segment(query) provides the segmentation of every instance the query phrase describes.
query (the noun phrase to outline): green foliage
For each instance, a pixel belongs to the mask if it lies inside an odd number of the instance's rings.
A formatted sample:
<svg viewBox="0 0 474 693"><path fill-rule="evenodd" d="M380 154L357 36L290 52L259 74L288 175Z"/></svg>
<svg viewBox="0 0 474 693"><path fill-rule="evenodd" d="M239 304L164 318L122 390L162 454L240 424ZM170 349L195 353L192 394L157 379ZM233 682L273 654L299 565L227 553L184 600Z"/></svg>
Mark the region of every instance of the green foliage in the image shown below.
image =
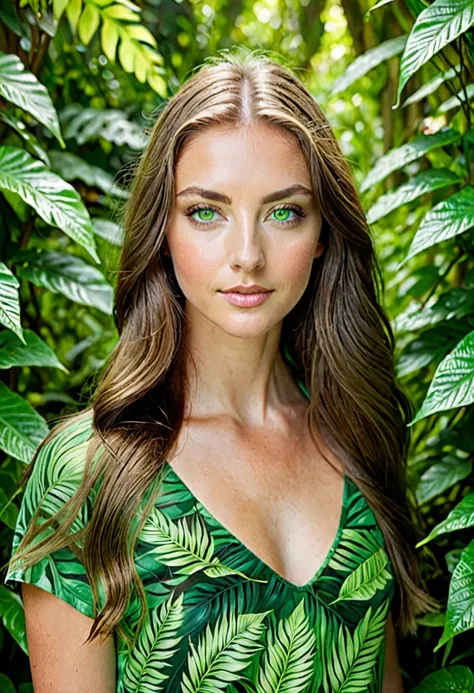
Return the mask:
<svg viewBox="0 0 474 693"><path fill-rule="evenodd" d="M347 21L339 1L256 3L215 0L205 3L146 0L138 6L128 0L18 0L0 8L0 450L0 545L3 564L7 562L20 499L18 479L57 415L80 407L82 395L118 339L112 315L114 253L120 248L124 235L113 214L129 194L121 172L146 144L156 109L172 94L189 71L218 49L242 42L252 48L266 45L303 68L307 86L324 107L351 162L386 277L385 300L398 341L397 374L416 406L408 473L411 496L421 505L418 519L423 537L419 544L427 586L443 604L443 612L422 616L415 646L401 644L400 657L405 680L415 693L474 690L472 634L474 625L473 473L474 431L474 132L472 127L474 83L474 7L471 0L354 1ZM288 676L300 676L292 690L303 690L313 643L298 607L270 637L273 644L254 679L239 682L249 692L273 690ZM210 666L199 643L194 654L199 664L186 683L189 692L203 684L221 689L230 647L242 666L224 681L237 681L250 656L260 646L261 622L256 616L219 623L206 636L213 647L216 669ZM366 599L384 584L387 558L359 530L346 528L330 564L348 576L335 600ZM371 652L380 637L381 613L369 613L353 638L343 627L336 635L344 647L324 652L328 676L320 683L325 693L339 689L343 673L352 672L343 690L365 691ZM177 644L168 637L168 627L180 621L179 603L165 605L150 619L126 672L128 686L145 691L166 672L166 661ZM18 595L0 584L0 646L3 650L0 691L30 693L23 608ZM146 530L161 536L174 530L177 550L165 558L186 574L203 565L210 575L233 573L232 568L209 560L209 538L204 532L197 547L179 524L170 529L162 517L152 517ZM161 658L147 659L151 644L160 641ZM292 636L292 658L282 662L281 653ZM317 646L324 650L324 634L316 633ZM336 628L327 611L325 628Z"/></svg>

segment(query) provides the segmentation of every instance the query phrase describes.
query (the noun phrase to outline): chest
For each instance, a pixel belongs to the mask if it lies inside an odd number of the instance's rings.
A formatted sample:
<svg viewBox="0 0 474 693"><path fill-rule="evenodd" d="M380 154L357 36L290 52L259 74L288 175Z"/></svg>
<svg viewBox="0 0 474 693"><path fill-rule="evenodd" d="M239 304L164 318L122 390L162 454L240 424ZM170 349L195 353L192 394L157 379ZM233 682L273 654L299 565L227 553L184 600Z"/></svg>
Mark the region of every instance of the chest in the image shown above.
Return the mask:
<svg viewBox="0 0 474 693"><path fill-rule="evenodd" d="M340 521L343 501L344 485L340 463L319 440L319 444L305 436L297 437L277 432L238 436L223 427L219 436L190 433L182 436L176 452L167 459L172 469L189 491L225 529L275 572L293 584L302 585L309 581L323 563L334 541Z"/></svg>

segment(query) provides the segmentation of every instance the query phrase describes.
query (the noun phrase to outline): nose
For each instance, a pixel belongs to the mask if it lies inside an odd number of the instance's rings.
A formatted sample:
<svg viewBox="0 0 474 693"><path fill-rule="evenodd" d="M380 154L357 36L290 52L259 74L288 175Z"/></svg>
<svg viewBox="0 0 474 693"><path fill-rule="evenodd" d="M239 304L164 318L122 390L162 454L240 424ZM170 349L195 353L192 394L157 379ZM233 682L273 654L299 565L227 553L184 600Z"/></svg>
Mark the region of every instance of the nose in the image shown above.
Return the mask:
<svg viewBox="0 0 474 693"><path fill-rule="evenodd" d="M229 240L230 247L229 254L229 263L232 268L240 269L247 273L249 273L264 266L265 262L265 255L262 235L257 224L245 219L236 225L231 234Z"/></svg>

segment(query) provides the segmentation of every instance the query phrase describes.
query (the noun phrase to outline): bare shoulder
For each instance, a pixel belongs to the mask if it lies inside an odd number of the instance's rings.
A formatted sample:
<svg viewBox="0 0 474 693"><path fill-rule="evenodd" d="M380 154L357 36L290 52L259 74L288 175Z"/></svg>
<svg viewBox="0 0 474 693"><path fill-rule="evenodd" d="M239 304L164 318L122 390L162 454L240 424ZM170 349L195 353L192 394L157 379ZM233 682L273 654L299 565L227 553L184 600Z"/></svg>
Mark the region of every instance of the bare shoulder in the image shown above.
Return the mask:
<svg viewBox="0 0 474 693"><path fill-rule="evenodd" d="M60 598L32 584L22 583L22 595L25 611L27 639L33 684L35 693L61 693L66 690L82 693L115 693L116 684L115 659L115 645L113 636L99 639L84 645L93 623L91 619Z"/></svg>

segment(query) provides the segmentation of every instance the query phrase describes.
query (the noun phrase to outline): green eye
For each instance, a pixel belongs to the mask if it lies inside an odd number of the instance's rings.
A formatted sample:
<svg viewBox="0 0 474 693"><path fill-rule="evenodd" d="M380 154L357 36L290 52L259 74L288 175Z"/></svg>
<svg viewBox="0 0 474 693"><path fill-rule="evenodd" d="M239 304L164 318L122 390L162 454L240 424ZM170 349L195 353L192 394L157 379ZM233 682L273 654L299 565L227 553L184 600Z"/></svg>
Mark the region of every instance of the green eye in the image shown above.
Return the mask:
<svg viewBox="0 0 474 693"><path fill-rule="evenodd" d="M275 210L274 211L274 212L278 221L282 221L283 222L288 220L289 214L290 214L292 210L285 208L280 208Z"/></svg>
<svg viewBox="0 0 474 693"><path fill-rule="evenodd" d="M202 208L195 211L199 214L199 216L200 220L204 221L208 221L212 219L212 215L214 214L214 210L210 208Z"/></svg>

